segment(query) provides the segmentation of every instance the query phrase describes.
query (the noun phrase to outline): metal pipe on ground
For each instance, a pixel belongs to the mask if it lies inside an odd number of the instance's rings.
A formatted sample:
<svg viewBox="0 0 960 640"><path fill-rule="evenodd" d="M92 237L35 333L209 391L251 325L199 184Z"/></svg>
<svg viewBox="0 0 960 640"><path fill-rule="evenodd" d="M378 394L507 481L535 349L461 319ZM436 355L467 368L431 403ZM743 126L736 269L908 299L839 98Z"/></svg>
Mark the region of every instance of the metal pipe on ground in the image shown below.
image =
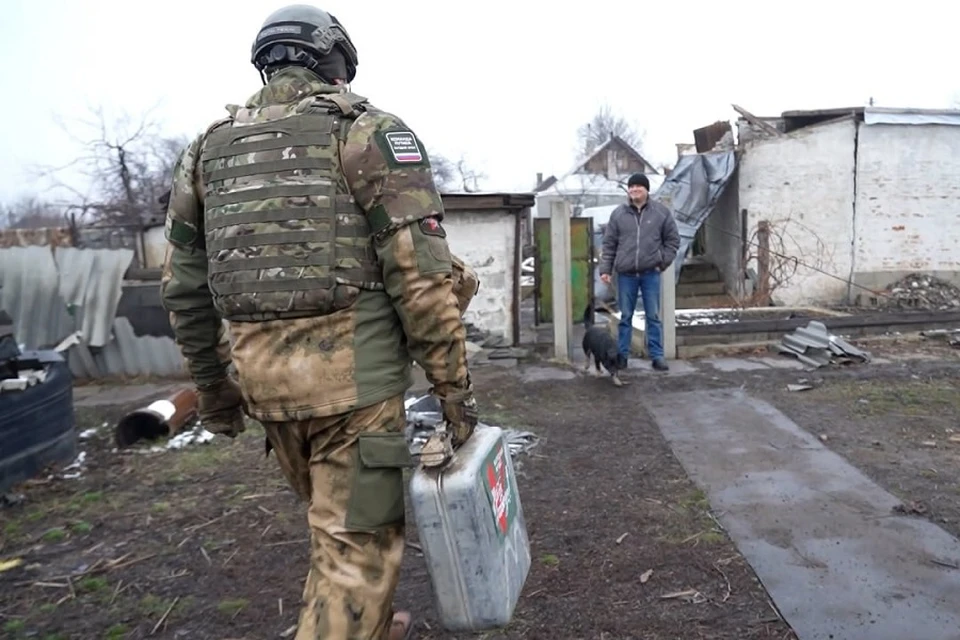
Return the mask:
<svg viewBox="0 0 960 640"><path fill-rule="evenodd" d="M157 400L145 407L131 412L122 417L115 427L115 442L119 448L128 447L143 439L151 440L176 435L193 419L197 417L198 401L196 390L184 388L163 399Z"/></svg>

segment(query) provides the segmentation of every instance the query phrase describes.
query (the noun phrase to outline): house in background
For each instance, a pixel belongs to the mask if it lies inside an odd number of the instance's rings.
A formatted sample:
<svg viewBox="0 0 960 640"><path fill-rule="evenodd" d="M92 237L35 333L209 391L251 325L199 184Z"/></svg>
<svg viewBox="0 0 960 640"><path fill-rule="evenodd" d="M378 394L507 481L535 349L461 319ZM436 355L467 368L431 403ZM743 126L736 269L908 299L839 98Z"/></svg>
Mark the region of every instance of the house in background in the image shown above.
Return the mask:
<svg viewBox="0 0 960 640"><path fill-rule="evenodd" d="M702 226L702 257L719 270L729 295L744 301L758 290L768 292L773 303L787 306L873 304L876 297L870 292L880 290L911 273L929 274L960 285L960 127L960 111L855 107L839 109L784 112L779 118L749 118L738 121L737 171L716 206ZM768 253L767 268L759 269L758 254ZM768 252L760 252L761 243L770 247Z"/></svg>
<svg viewBox="0 0 960 640"><path fill-rule="evenodd" d="M656 190L663 181L663 174L630 145L614 134L559 178L551 176L544 180L541 174L537 175L536 200L533 216L549 219L552 202L565 200L570 203L573 216L578 216L584 209L606 205L620 204L626 197L626 183L630 175L639 172L646 174L650 180L651 192Z"/></svg>

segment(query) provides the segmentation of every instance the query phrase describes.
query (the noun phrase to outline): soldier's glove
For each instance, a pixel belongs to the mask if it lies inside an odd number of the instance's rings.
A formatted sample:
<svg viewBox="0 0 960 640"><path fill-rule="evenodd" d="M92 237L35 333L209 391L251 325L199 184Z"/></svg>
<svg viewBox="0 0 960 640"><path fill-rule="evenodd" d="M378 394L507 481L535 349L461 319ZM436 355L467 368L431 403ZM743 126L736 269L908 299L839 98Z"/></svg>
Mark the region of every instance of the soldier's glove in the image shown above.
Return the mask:
<svg viewBox="0 0 960 640"><path fill-rule="evenodd" d="M457 449L467 441L473 433L478 421L478 406L472 392L468 392L462 400L456 401L445 400L440 402L443 416L451 435L452 448Z"/></svg>
<svg viewBox="0 0 960 640"><path fill-rule="evenodd" d="M218 382L197 387L198 397L198 414L203 428L212 433L234 438L245 430L243 407L243 400L239 385L231 378L227 377Z"/></svg>
<svg viewBox="0 0 960 640"><path fill-rule="evenodd" d="M421 450L420 462L423 467L438 467L446 465L452 460L454 451L462 446L472 435L478 422L478 406L473 394L472 387L468 386L467 390L458 390L443 396L438 395L444 420L440 428L430 437Z"/></svg>

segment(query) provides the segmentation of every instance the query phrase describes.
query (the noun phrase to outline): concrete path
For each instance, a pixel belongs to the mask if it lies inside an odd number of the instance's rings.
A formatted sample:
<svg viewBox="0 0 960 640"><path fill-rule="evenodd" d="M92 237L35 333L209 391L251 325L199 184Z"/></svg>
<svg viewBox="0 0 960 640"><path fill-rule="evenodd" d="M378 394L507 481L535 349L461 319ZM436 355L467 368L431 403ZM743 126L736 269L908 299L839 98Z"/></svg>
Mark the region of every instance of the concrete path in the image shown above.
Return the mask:
<svg viewBox="0 0 960 640"><path fill-rule="evenodd" d="M934 562L960 565L960 541L925 519L896 515L890 510L901 502L770 405L737 389L667 394L650 398L646 404L687 472L706 493L719 518L801 640L960 640L960 571Z"/></svg>

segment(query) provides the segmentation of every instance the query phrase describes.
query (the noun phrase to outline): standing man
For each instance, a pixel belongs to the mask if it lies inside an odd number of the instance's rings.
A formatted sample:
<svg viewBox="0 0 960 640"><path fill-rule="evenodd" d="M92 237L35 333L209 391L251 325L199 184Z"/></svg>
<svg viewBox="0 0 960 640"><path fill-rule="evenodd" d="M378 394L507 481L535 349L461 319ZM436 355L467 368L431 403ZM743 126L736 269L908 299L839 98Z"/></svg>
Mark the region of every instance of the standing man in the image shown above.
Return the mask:
<svg viewBox="0 0 960 640"><path fill-rule="evenodd" d="M671 211L661 203L649 199L649 180L644 174L636 173L628 179L628 202L620 205L613 212L605 229L600 266L601 281L609 285L611 281L611 273L616 270L618 304L621 315L618 330L619 353L622 367L627 367L632 334L632 319L636 309L638 294L642 297L645 319L647 350L655 370L667 371L662 342L662 324L659 312L661 285L661 273L673 263L680 246L679 231Z"/></svg>
<svg viewBox="0 0 960 640"><path fill-rule="evenodd" d="M404 548L404 468L412 464L405 437L404 394L411 384L411 357L423 368L441 405L448 429L433 441L434 464L443 464L473 432L478 414L467 366L462 312L477 286L451 254L441 222L444 212L423 144L399 117L377 109L345 86L354 79L358 55L346 31L333 15L309 6L293 4L267 17L252 46L252 60L265 86L213 124L187 147L176 166L166 219L168 250L161 295L198 392L200 418L207 429L233 438L244 429L244 413L261 422L284 475L308 505L311 557L296 640L402 640L412 629L409 613L394 613L392 606ZM225 319L235 344L223 340ZM227 374L232 358L239 382Z"/></svg>

